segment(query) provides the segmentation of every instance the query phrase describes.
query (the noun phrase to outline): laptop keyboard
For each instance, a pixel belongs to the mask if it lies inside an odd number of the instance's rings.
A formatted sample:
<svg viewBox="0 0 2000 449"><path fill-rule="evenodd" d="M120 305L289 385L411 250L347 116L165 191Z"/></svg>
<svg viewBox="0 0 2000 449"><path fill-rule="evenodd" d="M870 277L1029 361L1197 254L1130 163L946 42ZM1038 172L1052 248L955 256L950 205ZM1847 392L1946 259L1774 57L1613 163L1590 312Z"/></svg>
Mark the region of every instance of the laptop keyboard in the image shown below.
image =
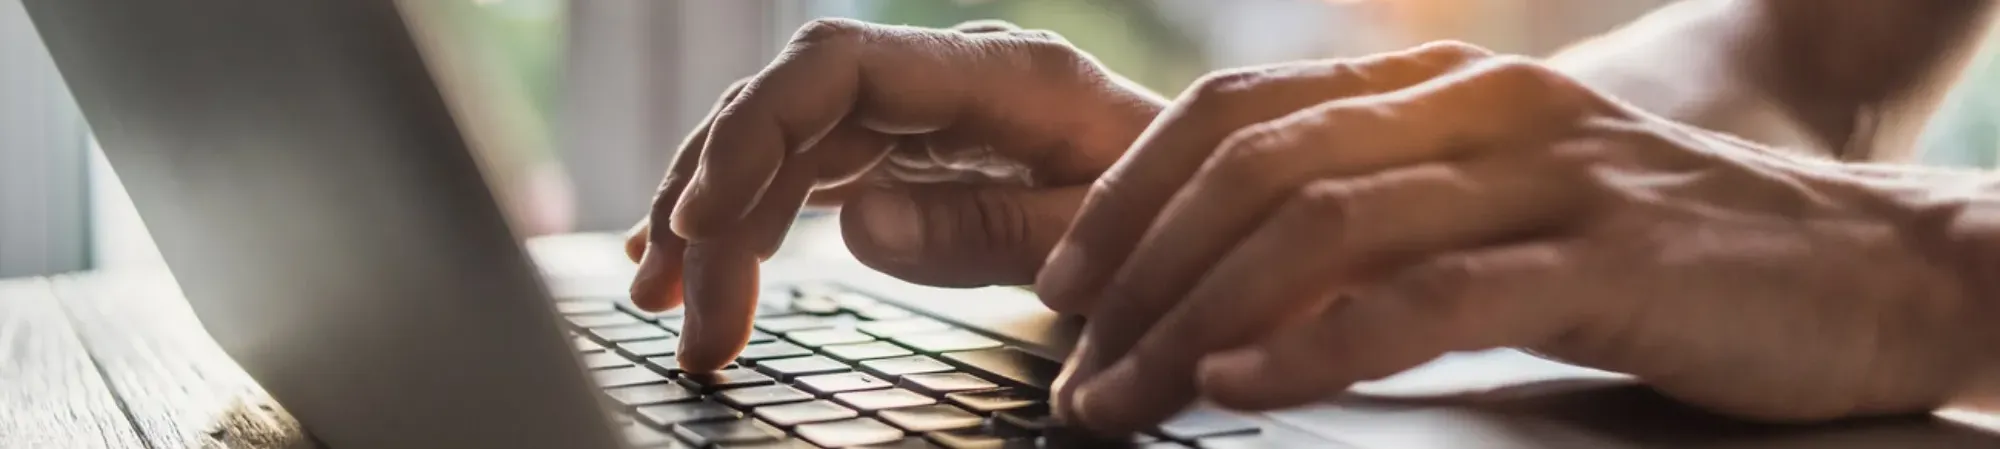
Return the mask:
<svg viewBox="0 0 2000 449"><path fill-rule="evenodd" d="M1001 342L831 284L806 284L765 290L754 324L753 340L733 365L716 373L693 375L679 371L674 358L683 313L679 309L655 314L638 310L621 298L559 300L557 309L571 326L574 344L609 401L620 407L619 417L628 441L641 448L715 447L732 448L1001 448L1065 446L1064 433L1051 428L1047 397L1061 364L1007 346ZM1130 441L1131 446L1151 448L1198 447L1206 440L1257 434L1257 423L1227 412L1200 407ZM1107 442L1091 441L1087 447L1103 447Z"/></svg>

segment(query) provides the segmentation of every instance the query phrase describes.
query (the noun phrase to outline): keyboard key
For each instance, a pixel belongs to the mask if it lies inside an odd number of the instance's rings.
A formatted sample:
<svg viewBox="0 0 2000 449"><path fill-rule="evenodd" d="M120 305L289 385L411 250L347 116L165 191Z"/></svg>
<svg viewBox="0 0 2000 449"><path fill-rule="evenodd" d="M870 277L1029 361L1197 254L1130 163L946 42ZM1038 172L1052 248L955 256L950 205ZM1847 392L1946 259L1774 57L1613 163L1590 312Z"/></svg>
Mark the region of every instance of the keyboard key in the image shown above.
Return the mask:
<svg viewBox="0 0 2000 449"><path fill-rule="evenodd" d="M799 425L794 430L799 436L815 444L825 447L839 447L885 443L900 440L904 436L903 432L873 419L865 418L856 418L847 420Z"/></svg>
<svg viewBox="0 0 2000 449"><path fill-rule="evenodd" d="M782 381L791 379L798 376L832 373L848 371L848 366L837 361L823 356L815 355L804 357L766 360L757 365L756 369Z"/></svg>
<svg viewBox="0 0 2000 449"><path fill-rule="evenodd" d="M698 397L695 392L681 385L670 383L660 383L605 389L605 393L621 404L630 407L692 400Z"/></svg>
<svg viewBox="0 0 2000 449"><path fill-rule="evenodd" d="M645 321L652 322L664 319L669 319L677 321L685 314L686 308L680 307L660 312L650 312L639 309L628 300L624 299L609 301L616 308L628 314Z"/></svg>
<svg viewBox="0 0 2000 449"><path fill-rule="evenodd" d="M890 320L908 318L916 316L914 313L902 308L886 304L873 306L852 310L856 315L868 320Z"/></svg>
<svg viewBox="0 0 2000 449"><path fill-rule="evenodd" d="M796 380L795 385L815 394L823 396L847 392L888 388L892 387L893 383L862 373L854 372L829 374L801 377Z"/></svg>
<svg viewBox="0 0 2000 449"><path fill-rule="evenodd" d="M1197 406L1186 411L1160 425L1161 433L1169 437L1181 440L1193 440L1206 437L1234 434L1255 433L1260 430L1257 424L1239 415L1211 407Z"/></svg>
<svg viewBox="0 0 2000 449"><path fill-rule="evenodd" d="M918 355L912 356L862 361L858 363L862 369L887 379L895 379L905 375L913 374L943 372L954 370L951 366L926 356Z"/></svg>
<svg viewBox="0 0 2000 449"><path fill-rule="evenodd" d="M733 420L686 423L675 426L674 432L684 440L697 447L708 447L713 445L747 443L774 442L784 439L785 435L776 429L754 419L739 419Z"/></svg>
<svg viewBox="0 0 2000 449"><path fill-rule="evenodd" d="M679 338L671 338L626 342L617 344L617 348L620 352L632 357L641 358L675 355L680 342Z"/></svg>
<svg viewBox="0 0 2000 449"><path fill-rule="evenodd" d="M857 343L875 341L874 337L853 330L843 329L815 329L786 333L785 337L799 345L814 348L829 345Z"/></svg>
<svg viewBox="0 0 2000 449"><path fill-rule="evenodd" d="M605 350L603 346L585 337L578 336L572 338L573 345L578 352L587 353L601 352Z"/></svg>
<svg viewBox="0 0 2000 449"><path fill-rule="evenodd" d="M662 428L681 423L742 418L742 413L718 403L707 401L662 404L638 407L636 411L641 420L653 426Z"/></svg>
<svg viewBox="0 0 2000 449"><path fill-rule="evenodd" d="M632 447L644 449L659 448L675 448L682 447L670 435L655 429L642 425L634 424L623 426L621 433Z"/></svg>
<svg viewBox="0 0 2000 449"><path fill-rule="evenodd" d="M964 330L949 330L944 331L898 335L890 338L898 343L908 346L925 353L937 353L1001 347L1001 342Z"/></svg>
<svg viewBox="0 0 2000 449"><path fill-rule="evenodd" d="M856 330L878 337L886 338L900 335L950 330L950 326L942 322L927 318L908 318L885 321L874 321L856 324Z"/></svg>
<svg viewBox="0 0 2000 449"><path fill-rule="evenodd" d="M609 301L587 300L567 300L565 301L557 301L554 306L558 312L565 315L588 314L607 312L615 312L617 308Z"/></svg>
<svg viewBox="0 0 2000 449"><path fill-rule="evenodd" d="M1044 398L1038 393L1031 394L1022 390L1011 388L1003 388L994 390L952 393L947 395L947 400L955 404L980 413L987 413L1030 406L1043 402Z"/></svg>
<svg viewBox="0 0 2000 449"><path fill-rule="evenodd" d="M749 337L746 342L751 344L773 342L778 339L774 336L765 332L754 330L754 329L749 333Z"/></svg>
<svg viewBox="0 0 2000 449"><path fill-rule="evenodd" d="M899 384L904 387L935 396L953 392L994 389L999 385L970 374L959 372L948 372L905 375L901 378Z"/></svg>
<svg viewBox="0 0 2000 449"><path fill-rule="evenodd" d="M851 363L866 360L912 355L914 353L907 349L887 342L874 342L823 346L819 349L830 357Z"/></svg>
<svg viewBox="0 0 2000 449"><path fill-rule="evenodd" d="M797 296L790 301L789 310L796 313L815 315L832 315L840 312L840 305L827 296L821 295Z"/></svg>
<svg viewBox="0 0 2000 449"><path fill-rule="evenodd" d="M676 379L681 384L703 392L711 392L723 389L748 387L772 384L775 380L763 374L747 368L730 368L711 373L700 374L686 373Z"/></svg>
<svg viewBox="0 0 2000 449"><path fill-rule="evenodd" d="M1054 425L1054 419L1045 403L1032 406L995 412L993 416L993 430L997 433L1004 435L1015 435L1030 436L1041 435Z"/></svg>
<svg viewBox="0 0 2000 449"><path fill-rule="evenodd" d="M1036 436L1032 436L1035 447L1061 448L1084 447L1096 448L1107 447L1130 448L1161 441L1155 438L1141 434L1134 434L1121 438L1110 438L1102 437L1080 429L1068 427L1053 427ZM1008 434L1001 430L988 426L987 431L1002 435L1013 437L1013 434Z"/></svg>
<svg viewBox="0 0 2000 449"><path fill-rule="evenodd" d="M1255 449L1279 447L1287 447L1287 443L1263 434L1233 434L1199 439L1195 444L1204 449ZM1178 443L1160 442L1141 447L1145 449L1176 448L1187 448L1187 445L1168 445ZM1296 446L1297 442L1293 442L1290 446Z"/></svg>
<svg viewBox="0 0 2000 449"><path fill-rule="evenodd" d="M932 441L947 448L956 449L998 449L1012 447L1035 447L1031 439L1009 439L979 428L967 428L963 429L927 433L926 437Z"/></svg>
<svg viewBox="0 0 2000 449"><path fill-rule="evenodd" d="M676 336L659 327L645 324L636 324L632 325L588 328L588 332L602 340L613 343L654 339Z"/></svg>
<svg viewBox="0 0 2000 449"><path fill-rule="evenodd" d="M851 409L826 400L817 400L813 401L760 407L753 410L756 415L778 426L789 427L800 424L837 420L857 417L858 413Z"/></svg>
<svg viewBox="0 0 2000 449"><path fill-rule="evenodd" d="M667 382L668 378L645 367L633 366L627 367L615 368L593 371L592 375L601 388L609 388Z"/></svg>
<svg viewBox="0 0 2000 449"><path fill-rule="evenodd" d="M939 449L940 446L918 437L908 437L901 440L893 442L862 446L858 446L855 448L864 449Z"/></svg>
<svg viewBox="0 0 2000 449"><path fill-rule="evenodd" d="M746 364L755 365L757 361L769 359L773 359L804 356L813 354L811 350L786 342L772 342L768 343L760 343L748 345L738 356L738 360Z"/></svg>
<svg viewBox="0 0 2000 449"><path fill-rule="evenodd" d="M598 313L569 315L564 318L575 326L584 328L644 324L643 322L627 314L611 311Z"/></svg>
<svg viewBox="0 0 2000 449"><path fill-rule="evenodd" d="M833 395L834 400L861 411L866 412L887 409L934 404L936 400L911 391L899 388L841 393Z"/></svg>
<svg viewBox="0 0 2000 449"><path fill-rule="evenodd" d="M784 403L808 401L814 399L813 395L788 386L780 385L765 385L760 386L730 389L716 393L715 397L724 403L739 408L747 408Z"/></svg>
<svg viewBox="0 0 2000 449"><path fill-rule="evenodd" d="M596 352L582 355L582 360L585 366L590 369L596 369L611 368L629 366L633 364L631 361L620 355L607 352Z"/></svg>
<svg viewBox="0 0 2000 449"><path fill-rule="evenodd" d="M650 368L657 372L665 373L671 376L681 376L685 371L680 368L677 360L673 357L652 357L645 359L642 365ZM735 363L730 363L722 369L730 369L741 368L741 366Z"/></svg>
<svg viewBox="0 0 2000 449"><path fill-rule="evenodd" d="M878 413L878 417L882 420L910 432L923 432L980 426L983 422L983 418L948 404L932 404L934 405L883 410Z"/></svg>
<svg viewBox="0 0 2000 449"><path fill-rule="evenodd" d="M969 371L987 373L1013 384L1033 388L1047 392L1062 369L1061 363L1033 355L1013 348L995 348L973 351L955 352L943 354L942 358L949 362L967 367Z"/></svg>
<svg viewBox="0 0 2000 449"><path fill-rule="evenodd" d="M850 310L859 310L884 304L875 298L863 294L852 292L838 292L825 295L833 302L837 304L840 308Z"/></svg>
<svg viewBox="0 0 2000 449"><path fill-rule="evenodd" d="M847 291L846 287L824 282L807 282L793 285L785 289L795 296L829 296Z"/></svg>
<svg viewBox="0 0 2000 449"><path fill-rule="evenodd" d="M779 441L752 443L725 444L716 446L721 449L821 449L821 448L799 439L787 439Z"/></svg>
<svg viewBox="0 0 2000 449"><path fill-rule="evenodd" d="M849 322L840 320L836 317L807 315L793 315L768 318L759 318L752 324L758 329L766 332L782 334L795 331L832 328L838 327Z"/></svg>

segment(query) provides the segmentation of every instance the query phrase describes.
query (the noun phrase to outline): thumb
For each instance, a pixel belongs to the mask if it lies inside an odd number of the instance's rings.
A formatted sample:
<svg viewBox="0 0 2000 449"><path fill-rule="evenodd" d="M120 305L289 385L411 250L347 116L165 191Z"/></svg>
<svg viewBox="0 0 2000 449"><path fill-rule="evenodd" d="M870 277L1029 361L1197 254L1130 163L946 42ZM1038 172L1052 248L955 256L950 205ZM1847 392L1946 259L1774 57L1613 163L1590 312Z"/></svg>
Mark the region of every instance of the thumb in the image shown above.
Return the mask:
<svg viewBox="0 0 2000 449"><path fill-rule="evenodd" d="M1050 250L1061 239L1087 192L1088 186L1035 189L1022 187L962 184L902 184L890 187L870 187L845 202L841 210L842 233L851 252L867 266L907 281L935 286L960 287L1031 284Z"/></svg>

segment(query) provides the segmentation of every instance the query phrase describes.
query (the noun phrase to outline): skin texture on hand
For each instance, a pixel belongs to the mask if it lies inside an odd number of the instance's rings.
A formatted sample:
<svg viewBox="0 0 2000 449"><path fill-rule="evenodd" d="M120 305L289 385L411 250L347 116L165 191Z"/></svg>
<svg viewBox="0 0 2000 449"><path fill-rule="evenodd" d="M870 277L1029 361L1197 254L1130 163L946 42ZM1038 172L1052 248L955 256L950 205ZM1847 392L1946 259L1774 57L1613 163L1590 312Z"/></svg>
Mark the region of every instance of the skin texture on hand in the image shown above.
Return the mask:
<svg viewBox="0 0 2000 449"><path fill-rule="evenodd" d="M819 20L802 27L781 55L760 73L733 86L683 144L646 218L633 228L626 252L641 265L631 290L633 303L649 311L688 306L679 363L695 372L717 369L731 361L747 340L756 300L758 262L774 253L804 203L841 204L843 232L856 257L873 267L913 282L950 286L1029 283L1079 204L1089 182L1111 164L1163 106L1164 100L1110 73L1055 34L982 21L947 30L877 25L845 20Z"/></svg>
<svg viewBox="0 0 2000 449"><path fill-rule="evenodd" d="M1452 351L1516 346L1568 362L1633 374L1669 396L1729 415L1790 422L1927 410L1973 386L1989 312L1947 243L1965 203L1925 203L1937 196L1643 113L1529 59L1497 56L1464 44L1442 43L1354 60L1316 61L1231 71L1210 76L1182 95L1097 184L1036 285L1047 304L1096 316L1058 385L1059 415L1113 435L1152 426L1200 396L1238 410L1276 409L1320 400L1356 382L1387 376Z"/></svg>

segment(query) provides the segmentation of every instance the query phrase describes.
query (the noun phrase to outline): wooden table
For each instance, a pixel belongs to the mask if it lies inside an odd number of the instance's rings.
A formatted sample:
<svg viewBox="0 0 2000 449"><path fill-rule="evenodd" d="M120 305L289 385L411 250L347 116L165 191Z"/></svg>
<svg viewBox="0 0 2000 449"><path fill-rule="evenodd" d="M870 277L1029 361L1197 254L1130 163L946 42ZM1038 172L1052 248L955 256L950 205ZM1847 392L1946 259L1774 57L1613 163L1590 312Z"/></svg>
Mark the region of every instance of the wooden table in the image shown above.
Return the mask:
<svg viewBox="0 0 2000 449"><path fill-rule="evenodd" d="M164 267L133 272L76 274L42 278L0 279L0 449L173 448L313 448L321 446L209 337ZM556 277L629 276L630 264L620 256L618 237L601 234L578 234L530 240L528 252ZM819 238L788 246L784 253L821 255L846 252L837 239ZM795 232L832 235L838 230L822 224L807 224Z"/></svg>
<svg viewBox="0 0 2000 449"><path fill-rule="evenodd" d="M298 423L271 399L205 332L173 283L164 273L96 274L0 280L0 371L0 448L317 448Z"/></svg>
<svg viewBox="0 0 2000 449"><path fill-rule="evenodd" d="M0 281L0 449L83 448L312 448L320 446L202 330L196 317L164 270L133 273L97 273ZM1660 444L1638 444L1593 436L1562 447L1816 448L1929 447L2000 448L2000 416L1970 413L1940 414L1950 420L1844 423L1780 432L1741 426L1660 426L1656 423L1687 420L1647 418L1681 413L1672 408L1630 407L1562 419L1581 432L1559 433L1578 437L1594 432L1633 433L1617 427L1645 423L1646 433L1672 434ZM630 264L596 256L616 250L615 239L578 236L530 243L531 253L547 267L564 267L582 272L628 269ZM788 245L786 252L822 255L845 252L836 239L801 240L832 243ZM1501 422L1504 431L1519 426L1548 427L1550 418L1528 416L1517 422ZM1362 434L1373 424L1344 420ZM1505 406L1487 412L1511 416ZM1408 447L1393 440L1384 447Z"/></svg>

